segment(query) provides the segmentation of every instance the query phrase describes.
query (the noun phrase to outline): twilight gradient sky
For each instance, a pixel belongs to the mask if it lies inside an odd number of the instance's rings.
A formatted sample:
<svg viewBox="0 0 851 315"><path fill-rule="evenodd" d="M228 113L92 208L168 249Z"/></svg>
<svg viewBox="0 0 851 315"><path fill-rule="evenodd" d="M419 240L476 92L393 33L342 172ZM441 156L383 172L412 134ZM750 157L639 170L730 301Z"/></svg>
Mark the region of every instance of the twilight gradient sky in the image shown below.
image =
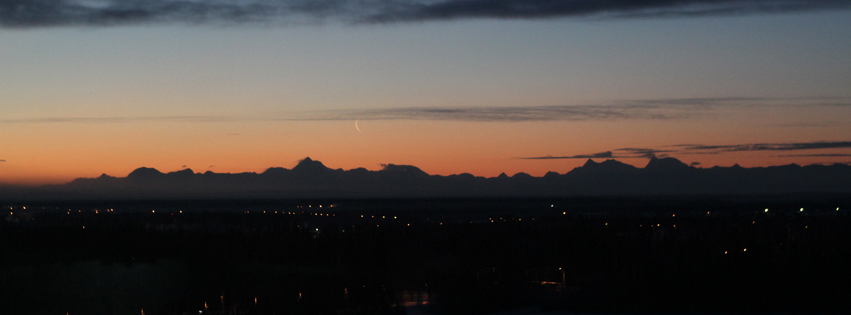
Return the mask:
<svg viewBox="0 0 851 315"><path fill-rule="evenodd" d="M643 168L648 154L668 155L702 167L740 165L748 167L780 164L851 163L851 3L847 1L792 1L718 1L727 6L626 8L611 7L585 13L558 7L512 11L511 1L451 0L419 1L421 6L384 8L369 1L320 1L316 3L349 3L348 9L322 8L316 12L280 3L308 3L301 1L253 1L270 5L237 17L216 11L199 17L193 10L160 12L146 7L143 15L103 13L114 1L45 0L26 8L26 0L0 0L0 183L36 184L65 182L77 177L124 176L139 166L153 167L165 172L189 167L198 172L259 172L274 166L290 168L307 155L331 167L380 169L380 163L413 164L431 174L470 173L484 177L525 172L539 177L548 171L567 172L591 157L614 158ZM506 10L482 10L470 3L509 3ZM194 6L202 2L165 0L141 3L177 3ZM64 8L68 3L83 4L83 11Z"/></svg>

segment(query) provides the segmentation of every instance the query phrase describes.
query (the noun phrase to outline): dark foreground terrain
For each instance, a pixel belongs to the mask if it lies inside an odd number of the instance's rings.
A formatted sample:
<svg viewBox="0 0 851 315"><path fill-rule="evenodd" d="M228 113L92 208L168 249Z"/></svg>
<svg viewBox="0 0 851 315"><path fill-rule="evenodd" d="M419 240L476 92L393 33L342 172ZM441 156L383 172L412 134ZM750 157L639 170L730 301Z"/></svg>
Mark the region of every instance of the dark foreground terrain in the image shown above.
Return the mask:
<svg viewBox="0 0 851 315"><path fill-rule="evenodd" d="M411 313L480 314L523 308L589 313L850 313L851 305L851 199L846 196L764 196L752 198L701 198L522 200L321 200L297 201L217 201L17 203L3 204L0 231L0 314L398 314Z"/></svg>

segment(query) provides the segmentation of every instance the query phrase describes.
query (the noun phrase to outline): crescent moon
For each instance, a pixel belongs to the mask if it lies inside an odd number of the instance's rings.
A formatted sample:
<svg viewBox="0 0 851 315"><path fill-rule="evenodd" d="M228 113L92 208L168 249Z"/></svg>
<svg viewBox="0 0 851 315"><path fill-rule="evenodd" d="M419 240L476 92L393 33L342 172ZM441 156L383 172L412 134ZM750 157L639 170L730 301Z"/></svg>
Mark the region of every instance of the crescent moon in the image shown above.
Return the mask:
<svg viewBox="0 0 851 315"><path fill-rule="evenodd" d="M355 123L355 127L358 132L362 133L363 132L359 129L358 124L359 119L356 119Z"/></svg>

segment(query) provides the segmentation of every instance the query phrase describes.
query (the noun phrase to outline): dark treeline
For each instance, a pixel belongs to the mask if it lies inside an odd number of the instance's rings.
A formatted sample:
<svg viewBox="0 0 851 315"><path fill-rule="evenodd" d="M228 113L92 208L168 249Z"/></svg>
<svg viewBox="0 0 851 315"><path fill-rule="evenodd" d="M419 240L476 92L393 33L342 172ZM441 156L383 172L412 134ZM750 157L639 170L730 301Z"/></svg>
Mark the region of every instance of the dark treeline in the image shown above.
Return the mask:
<svg viewBox="0 0 851 315"><path fill-rule="evenodd" d="M611 199L546 201L538 200L491 201L457 200L382 201L228 202L110 203L91 204L7 205L0 228L0 310L1 314L140 314L277 314L398 314L415 311L461 314L486 313L527 307L578 312L625 313L848 313L851 307L851 217L841 199L804 202L763 202Z"/></svg>

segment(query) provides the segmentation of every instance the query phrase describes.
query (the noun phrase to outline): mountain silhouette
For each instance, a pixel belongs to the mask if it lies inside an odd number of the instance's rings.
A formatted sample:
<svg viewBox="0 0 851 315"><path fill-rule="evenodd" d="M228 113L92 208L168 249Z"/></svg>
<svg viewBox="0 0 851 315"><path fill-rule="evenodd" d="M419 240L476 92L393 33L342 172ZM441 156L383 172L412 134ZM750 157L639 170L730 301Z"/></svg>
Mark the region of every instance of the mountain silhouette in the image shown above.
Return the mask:
<svg viewBox="0 0 851 315"><path fill-rule="evenodd" d="M329 170L322 162L313 160L309 157L307 157L301 161L291 170L295 173L300 174L320 174Z"/></svg>
<svg viewBox="0 0 851 315"><path fill-rule="evenodd" d="M613 173L618 172L632 172L638 169L631 165L627 164L611 159L609 159L599 163L595 162L591 159L588 159L583 167L576 169L580 171Z"/></svg>
<svg viewBox="0 0 851 315"><path fill-rule="evenodd" d="M122 178L105 175L95 178L81 178L62 185L49 185L22 192L19 188L16 193L34 198L69 199L170 198L408 198L435 197L560 197L583 196L624 196L744 194L827 193L851 193L851 166L842 164L801 166L794 164L781 166L746 168L736 165L728 167L696 168L671 157L659 158L652 157L644 168L638 168L612 159L596 162L590 159L582 166L563 174L551 172L542 177L535 177L525 173L519 173L509 176L504 173L492 178L479 177L467 173L445 176L428 174L414 165L383 164L381 170L373 171L362 168L347 170L327 168L322 162L308 158L302 160L292 169L278 167L270 168L261 173L194 173L190 168L165 174L153 168L141 167ZM9 197L9 189L0 191L0 198Z"/></svg>
<svg viewBox="0 0 851 315"><path fill-rule="evenodd" d="M682 162L677 159L670 157L661 158L657 158L653 155L647 165L644 169L650 171L674 171L683 170L689 168L690 166Z"/></svg>
<svg viewBox="0 0 851 315"><path fill-rule="evenodd" d="M146 180L156 178L164 174L159 171L153 168L141 167L128 174L127 179L134 180Z"/></svg>

